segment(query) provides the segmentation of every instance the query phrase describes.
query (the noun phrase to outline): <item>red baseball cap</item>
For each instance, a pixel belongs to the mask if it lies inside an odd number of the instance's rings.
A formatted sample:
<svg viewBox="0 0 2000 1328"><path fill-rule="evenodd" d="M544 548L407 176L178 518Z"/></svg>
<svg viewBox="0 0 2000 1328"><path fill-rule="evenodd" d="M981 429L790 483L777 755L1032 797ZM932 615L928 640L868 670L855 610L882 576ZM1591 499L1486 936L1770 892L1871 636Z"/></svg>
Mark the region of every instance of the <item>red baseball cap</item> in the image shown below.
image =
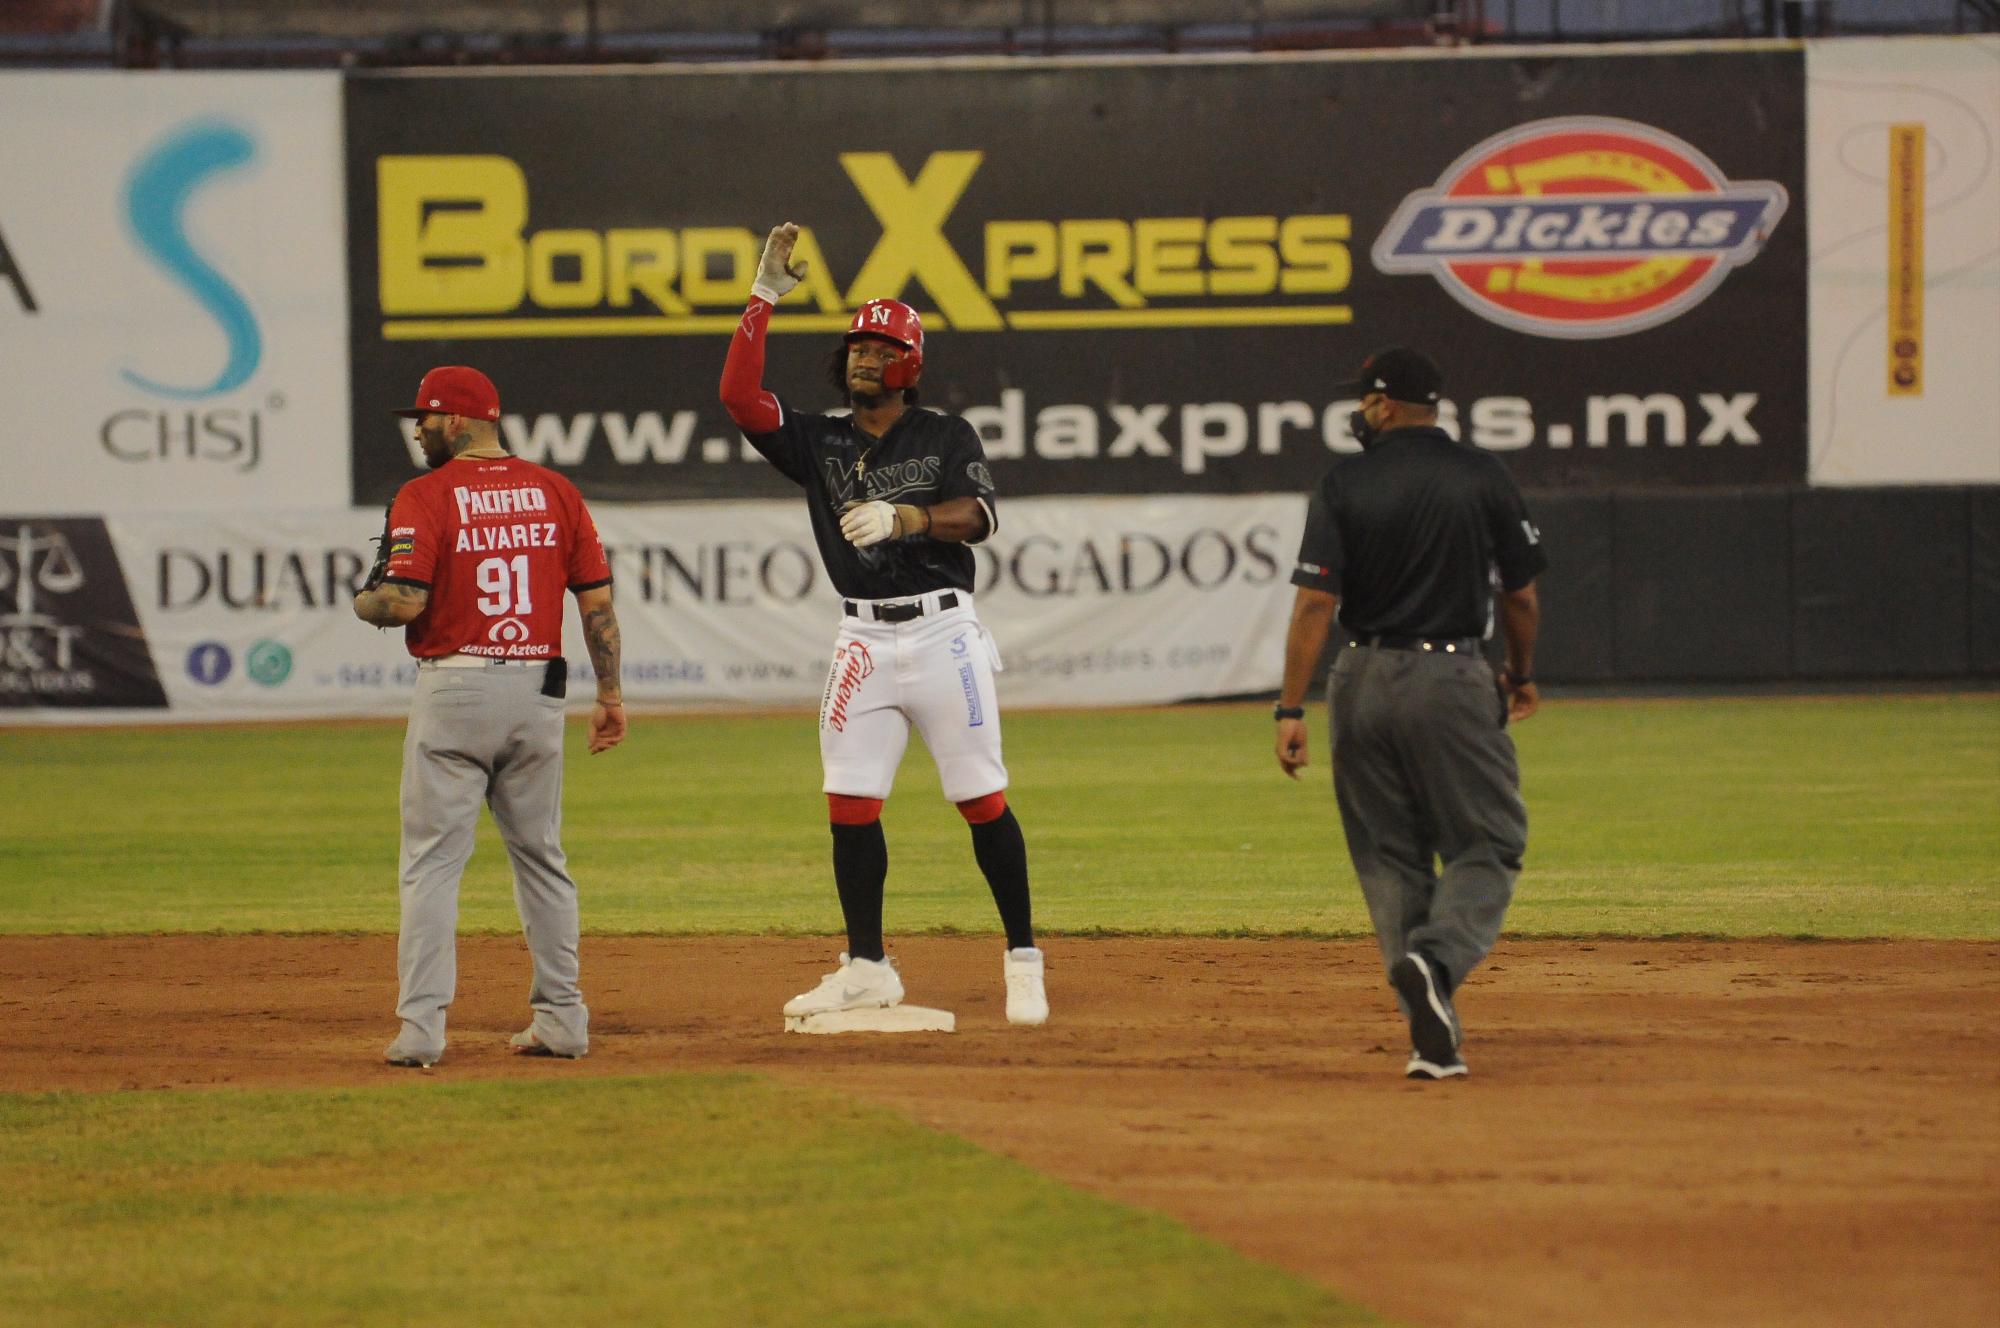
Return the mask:
<svg viewBox="0 0 2000 1328"><path fill-rule="evenodd" d="M501 417L497 389L488 377L476 369L461 364L435 367L425 375L418 389L414 406L393 411L396 416L415 419L434 413L453 414L470 418L496 421Z"/></svg>

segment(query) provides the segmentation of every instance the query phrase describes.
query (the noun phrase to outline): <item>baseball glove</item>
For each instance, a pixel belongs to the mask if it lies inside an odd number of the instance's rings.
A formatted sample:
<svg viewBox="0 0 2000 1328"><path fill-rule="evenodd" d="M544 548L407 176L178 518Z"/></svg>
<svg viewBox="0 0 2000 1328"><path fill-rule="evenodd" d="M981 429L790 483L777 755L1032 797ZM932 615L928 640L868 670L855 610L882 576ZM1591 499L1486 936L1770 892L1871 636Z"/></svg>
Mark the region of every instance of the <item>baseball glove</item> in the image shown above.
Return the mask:
<svg viewBox="0 0 2000 1328"><path fill-rule="evenodd" d="M365 577L361 588L363 592L371 591L380 586L385 579L391 555L390 523L393 506L393 502L385 510L382 532L373 538L376 548L373 561Z"/></svg>

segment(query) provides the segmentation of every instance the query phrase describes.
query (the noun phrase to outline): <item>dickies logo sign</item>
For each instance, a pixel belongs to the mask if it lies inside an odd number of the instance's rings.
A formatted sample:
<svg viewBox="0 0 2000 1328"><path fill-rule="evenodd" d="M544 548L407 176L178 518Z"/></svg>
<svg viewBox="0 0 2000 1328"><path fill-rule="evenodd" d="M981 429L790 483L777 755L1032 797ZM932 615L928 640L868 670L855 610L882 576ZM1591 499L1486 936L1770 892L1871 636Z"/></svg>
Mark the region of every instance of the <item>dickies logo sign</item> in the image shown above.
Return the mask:
<svg viewBox="0 0 2000 1328"><path fill-rule="evenodd" d="M1373 247L1374 264L1383 272L1431 274L1462 304L1489 321L1532 335L1571 339L1611 338L1666 323L1708 298L1736 266L1754 259L1788 208L1788 194L1778 182L1730 180L1694 146L1649 125L1610 117L1570 117L1532 122L1487 139L1452 163L1434 186L1407 195Z"/></svg>

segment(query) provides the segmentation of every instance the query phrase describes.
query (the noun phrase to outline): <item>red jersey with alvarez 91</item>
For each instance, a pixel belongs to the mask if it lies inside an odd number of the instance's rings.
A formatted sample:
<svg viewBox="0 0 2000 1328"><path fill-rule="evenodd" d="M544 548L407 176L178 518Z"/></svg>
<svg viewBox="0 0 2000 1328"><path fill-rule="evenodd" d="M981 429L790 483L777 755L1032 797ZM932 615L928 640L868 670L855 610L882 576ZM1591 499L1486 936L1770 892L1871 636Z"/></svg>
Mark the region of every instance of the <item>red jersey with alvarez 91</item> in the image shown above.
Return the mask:
<svg viewBox="0 0 2000 1328"><path fill-rule="evenodd" d="M578 490L569 479L529 461L507 458L459 458L402 486L391 509L388 581L430 589L427 609L406 627L406 648L419 659L459 653L499 658L546 659L561 655L565 591L581 591L609 584L611 576L601 540Z"/></svg>

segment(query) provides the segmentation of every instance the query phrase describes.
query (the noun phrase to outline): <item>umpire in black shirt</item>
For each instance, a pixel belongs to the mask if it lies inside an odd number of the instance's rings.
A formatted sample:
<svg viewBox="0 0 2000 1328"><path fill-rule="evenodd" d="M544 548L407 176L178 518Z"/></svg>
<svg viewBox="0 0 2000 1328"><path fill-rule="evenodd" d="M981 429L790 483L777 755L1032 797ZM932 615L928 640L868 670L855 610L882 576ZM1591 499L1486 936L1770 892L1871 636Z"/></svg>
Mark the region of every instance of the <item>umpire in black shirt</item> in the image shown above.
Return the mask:
<svg viewBox="0 0 2000 1328"><path fill-rule="evenodd" d="M1410 1078L1443 1079L1467 1074L1451 994L1496 942L1525 850L1527 822L1508 719L1526 719L1538 706L1532 671L1539 612L1534 580L1547 564L1518 490L1497 458L1454 440L1435 425L1442 375L1425 355L1399 346L1368 357L1357 380L1342 386L1362 401L1350 424L1364 451L1333 465L1311 497L1298 563L1276 732L1277 761L1292 778L1308 762L1303 702L1337 612L1340 633L1330 697L1334 784L1348 846L1394 988L1409 1022L1413 1050L1405 1072ZM1497 681L1481 649L1493 625L1496 584L1507 666Z"/></svg>

